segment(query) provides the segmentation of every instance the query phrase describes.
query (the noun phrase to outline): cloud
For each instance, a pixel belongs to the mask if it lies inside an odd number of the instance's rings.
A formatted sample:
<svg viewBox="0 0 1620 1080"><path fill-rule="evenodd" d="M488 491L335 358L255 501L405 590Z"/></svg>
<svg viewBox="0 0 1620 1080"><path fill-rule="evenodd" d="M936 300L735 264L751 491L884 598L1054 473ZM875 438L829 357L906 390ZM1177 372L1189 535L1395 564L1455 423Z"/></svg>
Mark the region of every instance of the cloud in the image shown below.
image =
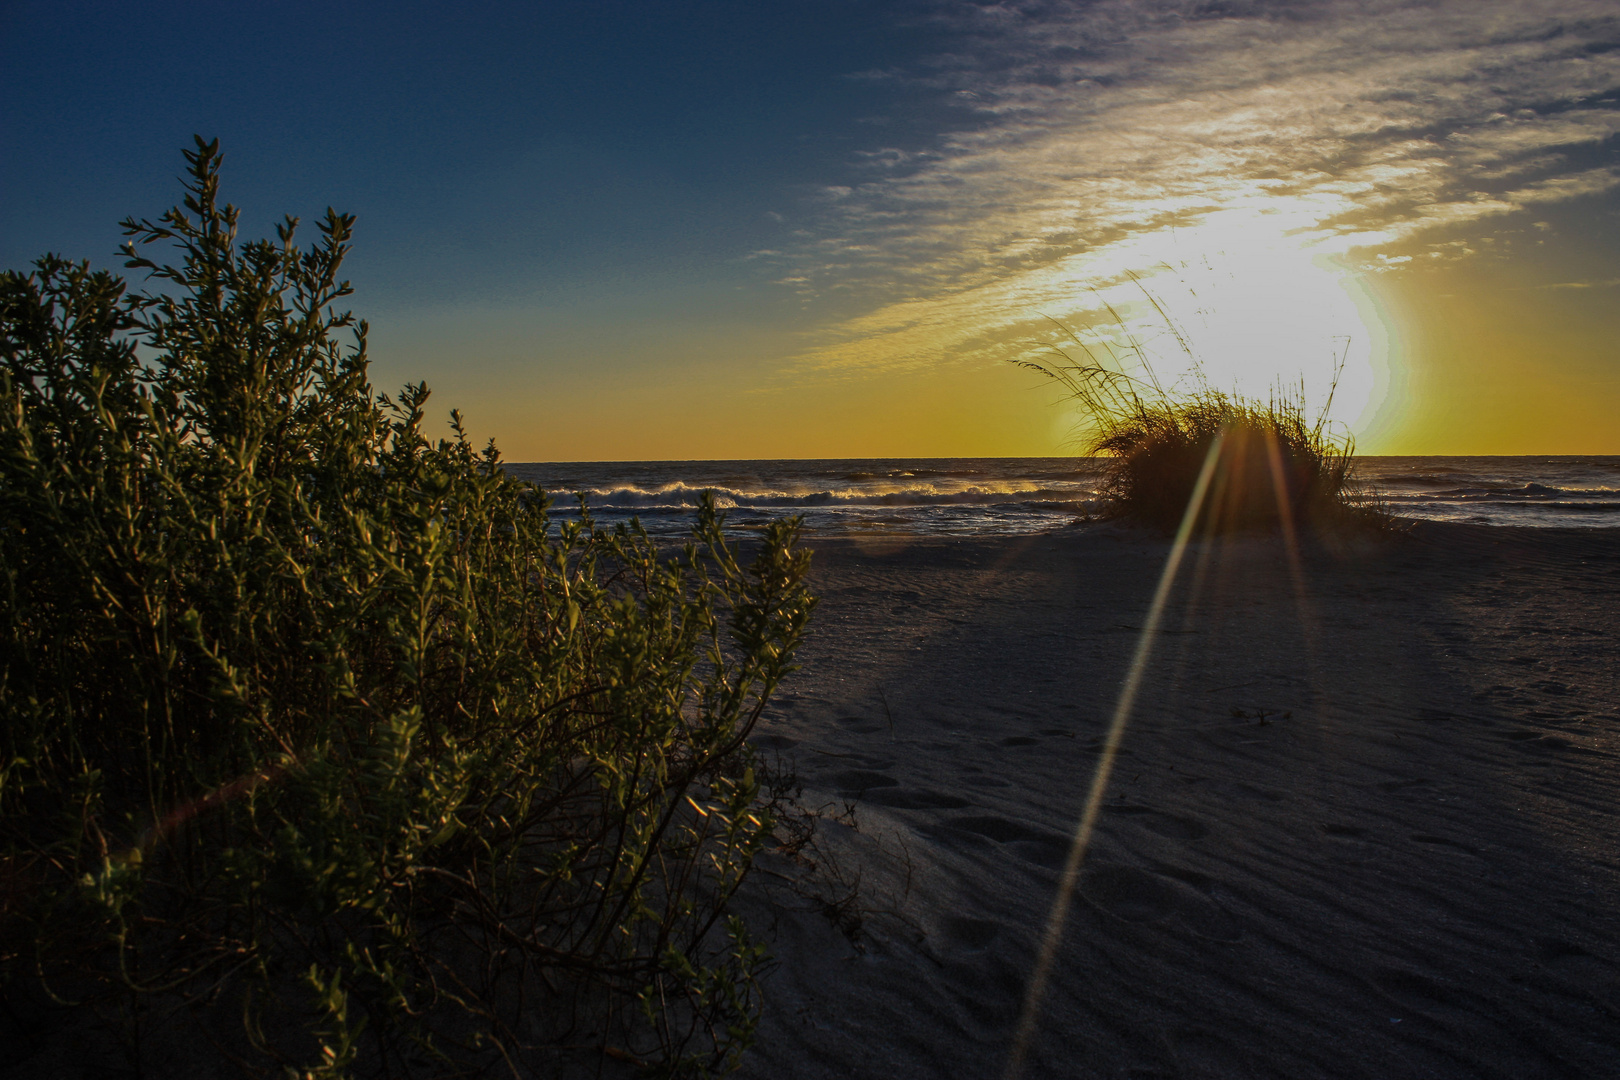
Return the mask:
<svg viewBox="0 0 1620 1080"><path fill-rule="evenodd" d="M1620 286L1620 278L1613 278L1605 280L1589 281L1577 281L1553 283L1538 286L1538 288L1552 290L1581 290L1595 288L1609 288Z"/></svg>
<svg viewBox="0 0 1620 1080"><path fill-rule="evenodd" d="M932 18L956 32L961 46L911 71L883 70L886 81L906 80L959 102L964 121L924 152L869 146L859 157L865 180L820 192L812 235L786 255L789 280L808 297L859 296L868 313L844 324L810 359L815 364L917 364L930 349L966 348L1075 295L1078 281L1107 287L1166 249L1143 238L1181 235L1186 258L1213 257L1207 243L1226 244L1258 228L1325 256L1360 250L1368 265L1436 229L1468 225L1550 202L1604 194L1620 183L1620 172L1600 156L1620 130L1620 22L1611 0L1289 0L942 3Z"/></svg>
<svg viewBox="0 0 1620 1080"><path fill-rule="evenodd" d="M1601 194L1620 184L1620 168L1600 168L1587 170L1570 175L1547 178L1508 193L1508 198L1520 206L1538 203L1562 201L1572 198Z"/></svg>

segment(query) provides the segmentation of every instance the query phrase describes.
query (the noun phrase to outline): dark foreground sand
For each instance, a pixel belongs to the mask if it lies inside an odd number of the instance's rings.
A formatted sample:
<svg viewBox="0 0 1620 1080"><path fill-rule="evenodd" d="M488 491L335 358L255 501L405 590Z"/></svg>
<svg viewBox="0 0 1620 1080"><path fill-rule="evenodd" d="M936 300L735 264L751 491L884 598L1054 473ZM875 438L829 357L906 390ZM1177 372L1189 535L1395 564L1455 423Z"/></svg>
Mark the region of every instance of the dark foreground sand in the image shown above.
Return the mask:
<svg viewBox="0 0 1620 1080"><path fill-rule="evenodd" d="M1280 542L1251 539L1194 549L1170 605L1075 898L1024 1075L1034 1077L1620 1077L1620 530L1534 530L1422 525L1407 539L1350 552L1308 551L1296 575ZM1000 1077L1066 848L1168 545L1109 527L1081 526L1033 539L818 544L814 579L823 601L804 664L757 741L795 763L810 801L855 823L821 822L817 875L769 856L752 884L747 912L782 962L767 983L769 1011L743 1073L753 1078ZM844 900L860 884L841 931L799 893Z"/></svg>

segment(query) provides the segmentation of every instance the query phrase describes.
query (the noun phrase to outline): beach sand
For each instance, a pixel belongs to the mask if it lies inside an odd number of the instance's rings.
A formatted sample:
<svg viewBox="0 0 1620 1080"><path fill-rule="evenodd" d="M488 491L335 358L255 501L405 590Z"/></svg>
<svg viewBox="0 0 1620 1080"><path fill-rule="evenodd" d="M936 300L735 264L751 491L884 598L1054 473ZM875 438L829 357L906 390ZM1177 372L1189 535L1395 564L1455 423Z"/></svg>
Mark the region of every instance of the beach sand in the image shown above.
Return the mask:
<svg viewBox="0 0 1620 1080"><path fill-rule="evenodd" d="M1409 536L1332 551L1315 544L1294 564L1281 540L1249 538L1193 546L1170 600L1085 861L1022 1075L1033 1077L1620 1077L1620 530L1536 530L1421 524ZM1071 834L1097 767L1100 744L1170 545L1138 533L1095 523L1019 539L813 541L819 607L811 643L754 741L798 772L807 805L823 809L813 850L763 856L742 907L779 962L765 983L767 1012L742 1074L752 1078L1001 1077Z"/></svg>

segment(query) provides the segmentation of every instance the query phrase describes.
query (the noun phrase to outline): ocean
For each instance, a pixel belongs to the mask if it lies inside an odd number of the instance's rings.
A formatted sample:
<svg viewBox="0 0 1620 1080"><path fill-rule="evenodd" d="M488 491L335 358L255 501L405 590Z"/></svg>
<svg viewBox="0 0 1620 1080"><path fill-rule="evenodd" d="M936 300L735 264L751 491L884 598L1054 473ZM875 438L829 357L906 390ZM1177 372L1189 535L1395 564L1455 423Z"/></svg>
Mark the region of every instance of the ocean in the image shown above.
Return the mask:
<svg viewBox="0 0 1620 1080"><path fill-rule="evenodd" d="M810 534L895 534L949 536L1017 535L1049 530L1096 511L1099 463L1085 457L507 463L508 473L536 484L554 497L556 516L575 514L574 492L585 492L593 517L607 525L637 517L651 534L668 536L688 532L700 492L712 489L731 525L754 529L782 516L802 515ZM1620 457L1426 457L1358 457L1357 478L1378 492L1394 514L1402 517L1528 527L1620 527Z"/></svg>

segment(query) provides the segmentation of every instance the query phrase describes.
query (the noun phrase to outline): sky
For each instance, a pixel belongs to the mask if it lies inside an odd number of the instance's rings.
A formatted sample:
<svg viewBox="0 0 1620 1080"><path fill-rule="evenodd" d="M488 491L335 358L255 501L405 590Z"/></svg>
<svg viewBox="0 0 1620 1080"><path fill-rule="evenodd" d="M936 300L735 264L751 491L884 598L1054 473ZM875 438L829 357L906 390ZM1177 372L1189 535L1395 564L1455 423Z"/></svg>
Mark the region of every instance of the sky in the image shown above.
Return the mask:
<svg viewBox="0 0 1620 1080"><path fill-rule="evenodd" d="M421 379L513 460L1053 455L1080 449L1085 420L1056 384L1028 367L1095 359L1153 372L1172 392L1206 387L1255 396L1298 394L1370 454L1620 454L1620 11L1611 0L1092 0L986 4L954 0L665 2L126 4L0 0L0 265L21 270L46 250L118 270L119 220L156 216L180 199L181 154L196 133L222 141L225 197L241 207L244 236L265 236L287 212L312 224L328 205L357 215L352 307L371 324L372 379L381 391Z"/></svg>

